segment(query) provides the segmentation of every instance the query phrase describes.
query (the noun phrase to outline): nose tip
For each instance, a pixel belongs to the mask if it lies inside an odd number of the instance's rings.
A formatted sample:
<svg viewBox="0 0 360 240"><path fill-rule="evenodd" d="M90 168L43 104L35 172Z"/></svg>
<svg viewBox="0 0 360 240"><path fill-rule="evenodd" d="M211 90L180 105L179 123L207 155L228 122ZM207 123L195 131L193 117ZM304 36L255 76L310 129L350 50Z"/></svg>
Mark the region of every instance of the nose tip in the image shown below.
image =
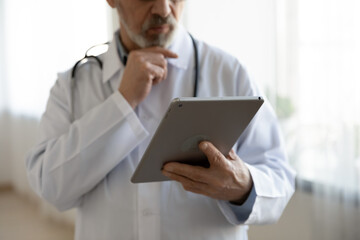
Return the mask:
<svg viewBox="0 0 360 240"><path fill-rule="evenodd" d="M152 10L152 13L160 16L165 18L165 17L169 16L169 15L171 12L170 4L171 4L169 0L156 0L154 3Z"/></svg>

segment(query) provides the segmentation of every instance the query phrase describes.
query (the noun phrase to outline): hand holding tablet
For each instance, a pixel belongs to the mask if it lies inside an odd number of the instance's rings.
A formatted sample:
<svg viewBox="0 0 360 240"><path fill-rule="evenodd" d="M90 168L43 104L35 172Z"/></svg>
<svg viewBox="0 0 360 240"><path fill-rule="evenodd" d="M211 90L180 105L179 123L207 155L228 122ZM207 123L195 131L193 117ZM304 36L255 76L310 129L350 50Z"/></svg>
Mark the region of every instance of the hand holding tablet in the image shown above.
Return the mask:
<svg viewBox="0 0 360 240"><path fill-rule="evenodd" d="M212 143L204 141L199 144L199 148L206 156L209 161L209 168L205 168L196 166L192 166L175 162L165 163L162 173L171 179L181 183L184 189L191 192L204 195L216 199L228 201L232 202L234 204L242 205L248 197L251 191L253 184L252 178L249 170L245 164L235 152L233 149L225 157Z"/></svg>

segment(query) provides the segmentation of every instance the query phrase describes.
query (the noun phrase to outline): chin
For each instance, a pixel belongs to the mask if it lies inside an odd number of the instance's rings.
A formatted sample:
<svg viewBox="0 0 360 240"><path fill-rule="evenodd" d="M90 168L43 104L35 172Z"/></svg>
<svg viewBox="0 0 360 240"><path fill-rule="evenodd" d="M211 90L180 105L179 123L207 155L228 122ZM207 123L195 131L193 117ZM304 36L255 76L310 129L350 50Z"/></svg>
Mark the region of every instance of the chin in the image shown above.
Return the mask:
<svg viewBox="0 0 360 240"><path fill-rule="evenodd" d="M132 31L128 31L128 34L132 41L137 44L140 48L144 48L158 46L163 48L167 48L172 44L177 31L177 28L171 28L168 33L151 35L150 37L148 34L141 33L143 34L136 34Z"/></svg>
<svg viewBox="0 0 360 240"><path fill-rule="evenodd" d="M167 35L161 35L152 38L147 41L147 45L150 47L151 46L155 46L164 47L164 48L168 47L171 43L172 42L169 36Z"/></svg>
<svg viewBox="0 0 360 240"><path fill-rule="evenodd" d="M149 38L147 41L149 45L149 47L152 46L157 46L165 48L168 48L173 42L176 34L176 30L172 29L167 33L165 34L161 34L154 36L156 37Z"/></svg>

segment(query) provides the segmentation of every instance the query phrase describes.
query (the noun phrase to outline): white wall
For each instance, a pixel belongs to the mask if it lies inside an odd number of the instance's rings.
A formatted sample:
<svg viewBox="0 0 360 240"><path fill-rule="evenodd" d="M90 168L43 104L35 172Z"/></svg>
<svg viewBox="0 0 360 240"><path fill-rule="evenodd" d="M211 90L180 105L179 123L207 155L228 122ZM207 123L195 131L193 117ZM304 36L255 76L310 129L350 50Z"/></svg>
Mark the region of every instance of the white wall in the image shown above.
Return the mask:
<svg viewBox="0 0 360 240"><path fill-rule="evenodd" d="M0 115L5 105L5 101L7 92L5 90L6 88L5 83L5 79L6 69L4 56L5 54L5 42L4 37L3 37L5 33L4 28L4 2L0 0Z"/></svg>
<svg viewBox="0 0 360 240"><path fill-rule="evenodd" d="M6 150L9 146L9 139L10 135L7 129L7 116L3 113L3 109L5 105L6 94L5 87L5 65L4 54L5 50L4 43L4 20L3 1L0 1L0 186L10 184L11 178L11 170L9 158Z"/></svg>
<svg viewBox="0 0 360 240"><path fill-rule="evenodd" d="M235 56L245 65L251 77L263 87L271 85L275 82L276 74L276 9L275 0L254 0L250 1L244 0L224 0L220 2L217 0L197 0L195 1L188 1L184 19L184 23L187 29L196 37L220 48L230 53Z"/></svg>

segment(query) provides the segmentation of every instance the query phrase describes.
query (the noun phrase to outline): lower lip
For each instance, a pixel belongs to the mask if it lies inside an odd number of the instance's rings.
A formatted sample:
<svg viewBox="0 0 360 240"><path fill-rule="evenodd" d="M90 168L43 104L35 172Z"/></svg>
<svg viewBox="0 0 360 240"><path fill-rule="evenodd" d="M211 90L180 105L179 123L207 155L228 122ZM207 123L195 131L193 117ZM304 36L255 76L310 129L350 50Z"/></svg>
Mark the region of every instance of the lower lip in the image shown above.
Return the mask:
<svg viewBox="0 0 360 240"><path fill-rule="evenodd" d="M161 25L163 26L153 27L148 30L150 34L163 34L169 32L170 28L168 25Z"/></svg>

